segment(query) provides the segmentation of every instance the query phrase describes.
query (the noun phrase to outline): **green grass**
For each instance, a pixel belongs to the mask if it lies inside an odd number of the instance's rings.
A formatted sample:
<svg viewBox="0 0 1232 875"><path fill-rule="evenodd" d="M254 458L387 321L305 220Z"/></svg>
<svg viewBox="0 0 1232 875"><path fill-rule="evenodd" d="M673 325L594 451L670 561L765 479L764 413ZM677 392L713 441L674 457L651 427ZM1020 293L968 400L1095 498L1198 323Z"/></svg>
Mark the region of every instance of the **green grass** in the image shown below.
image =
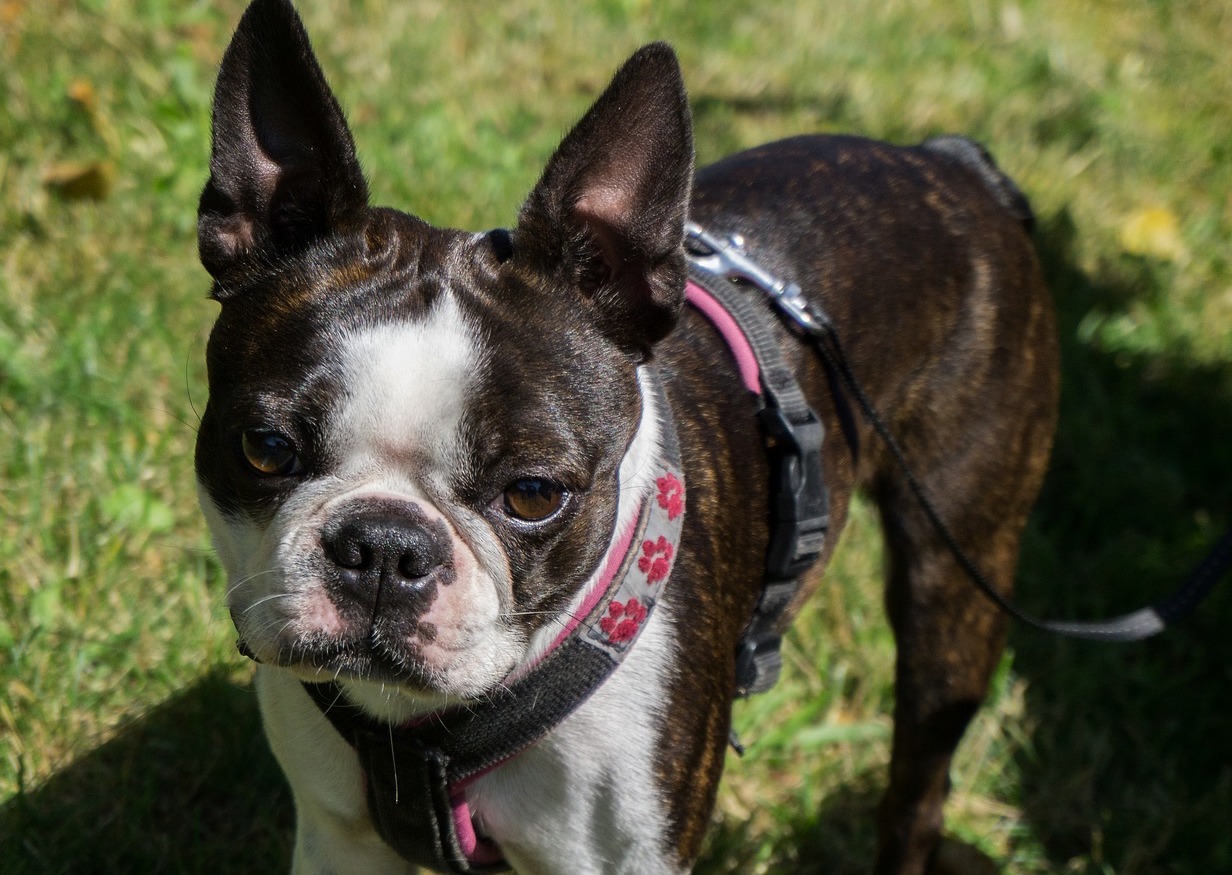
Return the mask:
<svg viewBox="0 0 1232 875"><path fill-rule="evenodd" d="M1023 551L1022 600L1037 613L1088 617L1131 608L1165 590L1232 519L1232 65L1232 9L1222 0L916 0L675 4L608 0L576 10L563 4L359 0L303 5L326 69L350 114L375 197L442 223L478 229L509 223L555 142L634 46L659 37L677 44L694 103L700 160L798 131L845 131L904 141L956 130L980 137L1031 197L1041 218L1038 243L1058 305L1065 362L1063 412L1054 466ZM2 0L0 17L0 871L8 873L280 871L289 857L289 799L258 731L247 663L234 653L222 586L195 504L190 454L204 393L203 344L215 311L194 252L195 199L205 178L211 77L243 4L141 0ZM1232 602L1223 590L1193 620L1146 646L1099 648L1015 629L990 702L969 733L955 770L949 829L1019 873L1204 873L1232 871L1232 637L1220 626ZM788 641L786 678L775 691L736 710L750 754L731 763L701 873L865 872L872 848L872 815L887 758L893 646L879 606L879 544L869 509L861 507L826 587ZM67 162L97 168L96 199L70 197Z"/></svg>

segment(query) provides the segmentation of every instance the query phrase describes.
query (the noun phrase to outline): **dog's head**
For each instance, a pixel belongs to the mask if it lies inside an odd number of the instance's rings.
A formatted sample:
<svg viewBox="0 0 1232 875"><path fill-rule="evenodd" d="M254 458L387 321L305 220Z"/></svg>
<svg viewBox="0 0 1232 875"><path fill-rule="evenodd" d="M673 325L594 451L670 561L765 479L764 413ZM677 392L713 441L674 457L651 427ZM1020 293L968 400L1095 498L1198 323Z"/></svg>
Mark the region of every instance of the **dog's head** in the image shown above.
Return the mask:
<svg viewBox="0 0 1232 875"><path fill-rule="evenodd" d="M378 684L425 707L482 695L526 659L595 572L656 440L656 421L639 388L638 368L672 326L682 304L685 267L681 240L693 164L689 116L678 67L669 47L654 44L635 54L552 156L511 232L476 234L434 228L409 214L371 207L350 131L289 1L256 0L245 14L222 62L215 98L210 176L199 205L199 249L222 308L208 345L209 399L200 427L195 460L203 507L230 580L228 602L243 648L261 662L289 668L304 679Z"/></svg>

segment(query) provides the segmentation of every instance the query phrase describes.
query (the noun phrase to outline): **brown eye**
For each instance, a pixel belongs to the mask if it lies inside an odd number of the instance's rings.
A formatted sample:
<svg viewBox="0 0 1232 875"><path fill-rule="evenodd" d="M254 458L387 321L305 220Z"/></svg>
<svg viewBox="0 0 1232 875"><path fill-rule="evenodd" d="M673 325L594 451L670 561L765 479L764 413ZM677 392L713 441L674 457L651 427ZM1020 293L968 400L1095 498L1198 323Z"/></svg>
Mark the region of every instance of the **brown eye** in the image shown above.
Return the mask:
<svg viewBox="0 0 1232 875"><path fill-rule="evenodd" d="M569 493L563 486L541 478L524 478L511 484L504 490L504 509L509 515L525 522L541 522L553 516L563 505Z"/></svg>
<svg viewBox="0 0 1232 875"><path fill-rule="evenodd" d="M303 467L289 439L276 432L256 429L243 432L241 439L241 446L245 459L252 468L261 474L269 476L288 476L297 474L303 471Z"/></svg>

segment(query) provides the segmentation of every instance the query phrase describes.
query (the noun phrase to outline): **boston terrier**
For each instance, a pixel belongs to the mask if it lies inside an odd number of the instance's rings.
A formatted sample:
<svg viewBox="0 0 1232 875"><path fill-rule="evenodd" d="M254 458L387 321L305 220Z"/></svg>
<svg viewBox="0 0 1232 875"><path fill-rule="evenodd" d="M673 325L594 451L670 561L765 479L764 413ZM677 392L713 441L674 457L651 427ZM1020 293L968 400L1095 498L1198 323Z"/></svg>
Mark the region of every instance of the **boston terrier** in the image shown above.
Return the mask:
<svg viewBox="0 0 1232 875"><path fill-rule="evenodd" d="M686 222L732 241L766 273L793 285L843 340L848 362L956 537L996 587L1011 591L1022 529L1044 474L1056 418L1058 364L1051 304L1029 239L1030 209L979 146L954 137L905 148L852 137L802 136L745 151L694 172L690 111L674 52L658 43L636 51L552 155L511 229L477 233L435 228L410 214L372 205L350 131L289 0L254 0L224 56L216 85L209 178L199 203L199 251L221 309L207 347L209 394L195 453L201 504L229 582L228 602L242 652L257 662L256 685L267 738L291 785L297 812L294 873L484 872L657 874L689 872L704 842L729 741L739 648L765 599L767 553L775 525L775 452L755 414L757 400L723 331L691 302ZM773 619L780 631L819 584L857 489L875 501L887 537L887 608L898 646L892 760L878 819L877 872L916 875L950 868L940 837L950 757L982 699L1004 643L1005 619L972 587L896 465L825 363L749 284L734 287L765 312L774 350L817 418L829 532Z"/></svg>

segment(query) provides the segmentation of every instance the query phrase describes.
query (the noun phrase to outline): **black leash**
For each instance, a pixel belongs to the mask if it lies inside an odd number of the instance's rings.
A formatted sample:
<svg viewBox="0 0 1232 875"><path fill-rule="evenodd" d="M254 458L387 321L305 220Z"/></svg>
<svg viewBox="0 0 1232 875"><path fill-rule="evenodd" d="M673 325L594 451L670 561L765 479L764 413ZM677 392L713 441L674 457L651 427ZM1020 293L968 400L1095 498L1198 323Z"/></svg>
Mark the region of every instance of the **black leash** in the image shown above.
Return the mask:
<svg viewBox="0 0 1232 875"><path fill-rule="evenodd" d="M1003 595L992 585L959 543L943 519L907 461L901 448L876 410L851 369L833 325L828 319L822 319L826 334L811 337L812 344L839 374L843 382L855 398L868 422L887 446L921 507L960 565L979 590L1003 611L1019 622L1050 633L1085 640L1126 643L1143 640L1164 631L1167 626L1193 610L1232 566L1232 530L1228 531L1176 591L1156 604L1104 621L1082 622L1045 620L1029 614Z"/></svg>
<svg viewBox="0 0 1232 875"><path fill-rule="evenodd" d="M1163 632L1168 626L1194 610L1232 567L1232 529L1227 531L1175 592L1153 605L1104 621L1082 622L1045 620L1031 615L998 591L966 552L943 519L908 462L901 447L888 428L852 370L832 321L821 308L805 299L798 285L777 279L745 254L742 238L719 239L691 223L686 224L691 259L729 280L741 280L758 288L795 330L806 338L852 394L871 427L885 443L922 509L965 573L980 592L1013 619L1040 630L1075 639L1123 643L1143 640Z"/></svg>

